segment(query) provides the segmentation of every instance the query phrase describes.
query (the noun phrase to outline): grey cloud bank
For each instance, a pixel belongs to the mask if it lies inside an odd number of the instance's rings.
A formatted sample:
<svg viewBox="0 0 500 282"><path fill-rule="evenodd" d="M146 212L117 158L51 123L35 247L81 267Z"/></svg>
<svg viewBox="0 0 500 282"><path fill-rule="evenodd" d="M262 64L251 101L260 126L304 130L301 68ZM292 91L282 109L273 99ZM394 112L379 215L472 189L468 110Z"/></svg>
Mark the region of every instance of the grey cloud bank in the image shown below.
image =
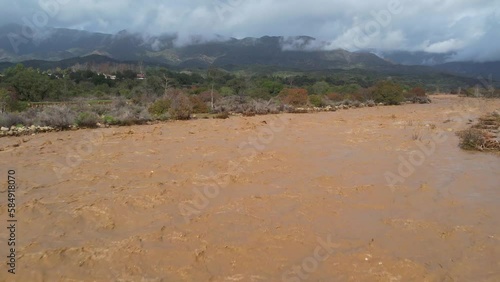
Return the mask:
<svg viewBox="0 0 500 282"><path fill-rule="evenodd" d="M191 41L195 34L199 40L208 40L232 37L238 38L271 35L290 36L305 35L317 38L317 42L291 42L284 48L293 48L298 45L310 49L334 49L341 48L353 51L361 49L420 51L435 53L455 52L451 60L464 60L485 61L500 60L500 0L482 0L476 1L454 0L424 0L420 1L390 0L355 1L325 0L300 1L256 0L252 1L232 0L215 0L165 1L155 0L144 2L125 0L120 1L112 0L105 1L89 0L40 0L10 1L0 0L2 8L0 12L0 25L11 23L41 22L49 26L79 29L109 33L115 33L122 29L147 34L178 34L177 44L181 45ZM39 17L45 12L51 16L46 19ZM58 3L57 10L53 9L54 3Z"/></svg>

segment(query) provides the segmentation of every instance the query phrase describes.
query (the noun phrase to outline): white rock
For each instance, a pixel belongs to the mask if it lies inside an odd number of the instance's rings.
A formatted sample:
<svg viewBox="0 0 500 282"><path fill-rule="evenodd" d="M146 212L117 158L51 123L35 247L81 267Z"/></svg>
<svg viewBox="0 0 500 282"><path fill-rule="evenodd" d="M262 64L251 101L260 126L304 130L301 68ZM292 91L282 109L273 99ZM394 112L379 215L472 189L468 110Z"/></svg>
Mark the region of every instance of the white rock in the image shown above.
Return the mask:
<svg viewBox="0 0 500 282"><path fill-rule="evenodd" d="M5 131L3 132L9 131L9 128L5 127L1 127L1 131Z"/></svg>

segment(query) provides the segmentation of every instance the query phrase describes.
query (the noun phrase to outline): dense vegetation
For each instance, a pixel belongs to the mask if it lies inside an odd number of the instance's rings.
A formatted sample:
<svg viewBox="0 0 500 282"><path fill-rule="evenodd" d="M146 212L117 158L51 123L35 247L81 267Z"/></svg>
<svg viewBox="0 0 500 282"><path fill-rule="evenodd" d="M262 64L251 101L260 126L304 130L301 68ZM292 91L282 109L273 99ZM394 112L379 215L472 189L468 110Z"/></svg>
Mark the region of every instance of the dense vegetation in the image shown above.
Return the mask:
<svg viewBox="0 0 500 282"><path fill-rule="evenodd" d="M227 112L233 112L251 115L273 113L303 107L320 107L359 103L380 103L394 105L407 101L422 103L428 102L425 88L393 79L377 80L371 77L349 76L333 72L328 75L323 74L279 72L268 74L249 74L245 72L229 72L217 68L195 72L177 72L158 67L147 67L143 74L142 68L134 65L117 64L81 65L76 64L72 68L43 71L18 65L7 69L0 78L0 105L1 109L0 126L10 126L20 124L30 124L49 125L63 128L75 124L84 127L92 127L98 124L132 124L155 120L178 119L188 119L194 114L219 114Z"/></svg>

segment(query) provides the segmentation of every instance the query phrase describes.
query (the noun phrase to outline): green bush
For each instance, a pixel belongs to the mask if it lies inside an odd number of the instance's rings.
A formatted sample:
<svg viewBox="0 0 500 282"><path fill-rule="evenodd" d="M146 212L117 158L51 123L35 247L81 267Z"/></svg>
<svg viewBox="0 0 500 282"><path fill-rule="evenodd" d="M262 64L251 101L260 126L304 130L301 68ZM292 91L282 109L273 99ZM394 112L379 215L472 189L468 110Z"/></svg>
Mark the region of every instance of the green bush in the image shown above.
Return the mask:
<svg viewBox="0 0 500 282"><path fill-rule="evenodd" d="M96 128L99 121L99 118L97 114L90 112L81 112L77 117L75 121L76 125L78 125L80 127L92 128Z"/></svg>
<svg viewBox="0 0 500 282"><path fill-rule="evenodd" d="M103 118L103 123L109 125L117 125L119 123L117 119L116 120L113 116L107 115L106 114Z"/></svg>
<svg viewBox="0 0 500 282"><path fill-rule="evenodd" d="M169 99L163 98L156 101L150 106L148 110L151 115L158 117L163 115L167 113L169 110L171 106L171 102Z"/></svg>
<svg viewBox="0 0 500 282"><path fill-rule="evenodd" d="M401 104L404 100L403 91L402 87L398 84L394 82L390 81L382 81L376 84L374 93L375 97L375 102L379 103L383 103L389 105L397 105Z"/></svg>
<svg viewBox="0 0 500 282"><path fill-rule="evenodd" d="M325 106L325 102L324 104L323 99L320 95L310 95L309 97L309 101L313 106L317 107L321 107Z"/></svg>

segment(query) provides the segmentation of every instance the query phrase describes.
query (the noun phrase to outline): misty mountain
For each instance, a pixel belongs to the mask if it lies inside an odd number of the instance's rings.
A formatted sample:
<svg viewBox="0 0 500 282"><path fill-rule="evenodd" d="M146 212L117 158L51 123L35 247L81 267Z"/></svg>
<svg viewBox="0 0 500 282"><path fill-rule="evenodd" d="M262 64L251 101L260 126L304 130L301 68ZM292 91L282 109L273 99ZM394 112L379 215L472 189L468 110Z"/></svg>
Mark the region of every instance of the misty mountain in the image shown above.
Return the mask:
<svg viewBox="0 0 500 282"><path fill-rule="evenodd" d="M499 79L499 62L478 64L474 63L445 63L453 53L439 54L400 51L394 52L379 52L372 50L361 52L351 52L341 49L328 51L323 49L324 43L312 37L304 36L290 37L266 36L259 38L234 39L217 36L208 41L201 37L191 37L188 41L179 39L176 35L151 36L123 31L116 34L107 34L60 28L48 28L34 32L20 25L13 24L0 27L0 61L4 68L12 63L29 61L28 65L45 68L55 65L64 67L74 62L87 61L91 59L135 62L142 61L147 65L158 65L181 69L207 68L213 66L231 70L252 67L258 67L304 71L336 69L350 70L355 69L362 69L390 74L415 74L420 75L437 73L442 71L475 77L492 75L495 79ZM50 61L62 61L56 64L50 64ZM90 55L98 55L103 57L94 57Z"/></svg>
<svg viewBox="0 0 500 282"><path fill-rule="evenodd" d="M106 56L116 60L125 61L141 61L152 63L164 64L184 68L205 68L211 66L231 68L231 67L255 65L280 67L303 70L339 68L345 69L354 68L361 68L374 69L391 67L391 63L371 53L354 53L343 50L325 51L311 51L307 49L308 43L315 42L314 38L304 36L287 38L266 36L261 38L227 39L220 37L208 42L194 36L191 43L179 46L176 36L147 36L122 31L114 35L75 30L55 28L50 28L37 32L33 40L26 40L23 36L23 27L18 25L9 25L0 28L0 62L17 62L31 60L56 61L95 54Z"/></svg>
<svg viewBox="0 0 500 282"><path fill-rule="evenodd" d="M372 51L375 52L381 57L389 61L397 64L408 65L425 65L430 66L447 63L455 53L451 52L445 53L430 53L422 51L411 52L409 51L386 51L378 52L375 50Z"/></svg>
<svg viewBox="0 0 500 282"><path fill-rule="evenodd" d="M433 66L437 69L448 72L453 73L473 76L479 80L483 79L487 81L493 80L496 81L500 80L500 61L495 62L452 62Z"/></svg>

